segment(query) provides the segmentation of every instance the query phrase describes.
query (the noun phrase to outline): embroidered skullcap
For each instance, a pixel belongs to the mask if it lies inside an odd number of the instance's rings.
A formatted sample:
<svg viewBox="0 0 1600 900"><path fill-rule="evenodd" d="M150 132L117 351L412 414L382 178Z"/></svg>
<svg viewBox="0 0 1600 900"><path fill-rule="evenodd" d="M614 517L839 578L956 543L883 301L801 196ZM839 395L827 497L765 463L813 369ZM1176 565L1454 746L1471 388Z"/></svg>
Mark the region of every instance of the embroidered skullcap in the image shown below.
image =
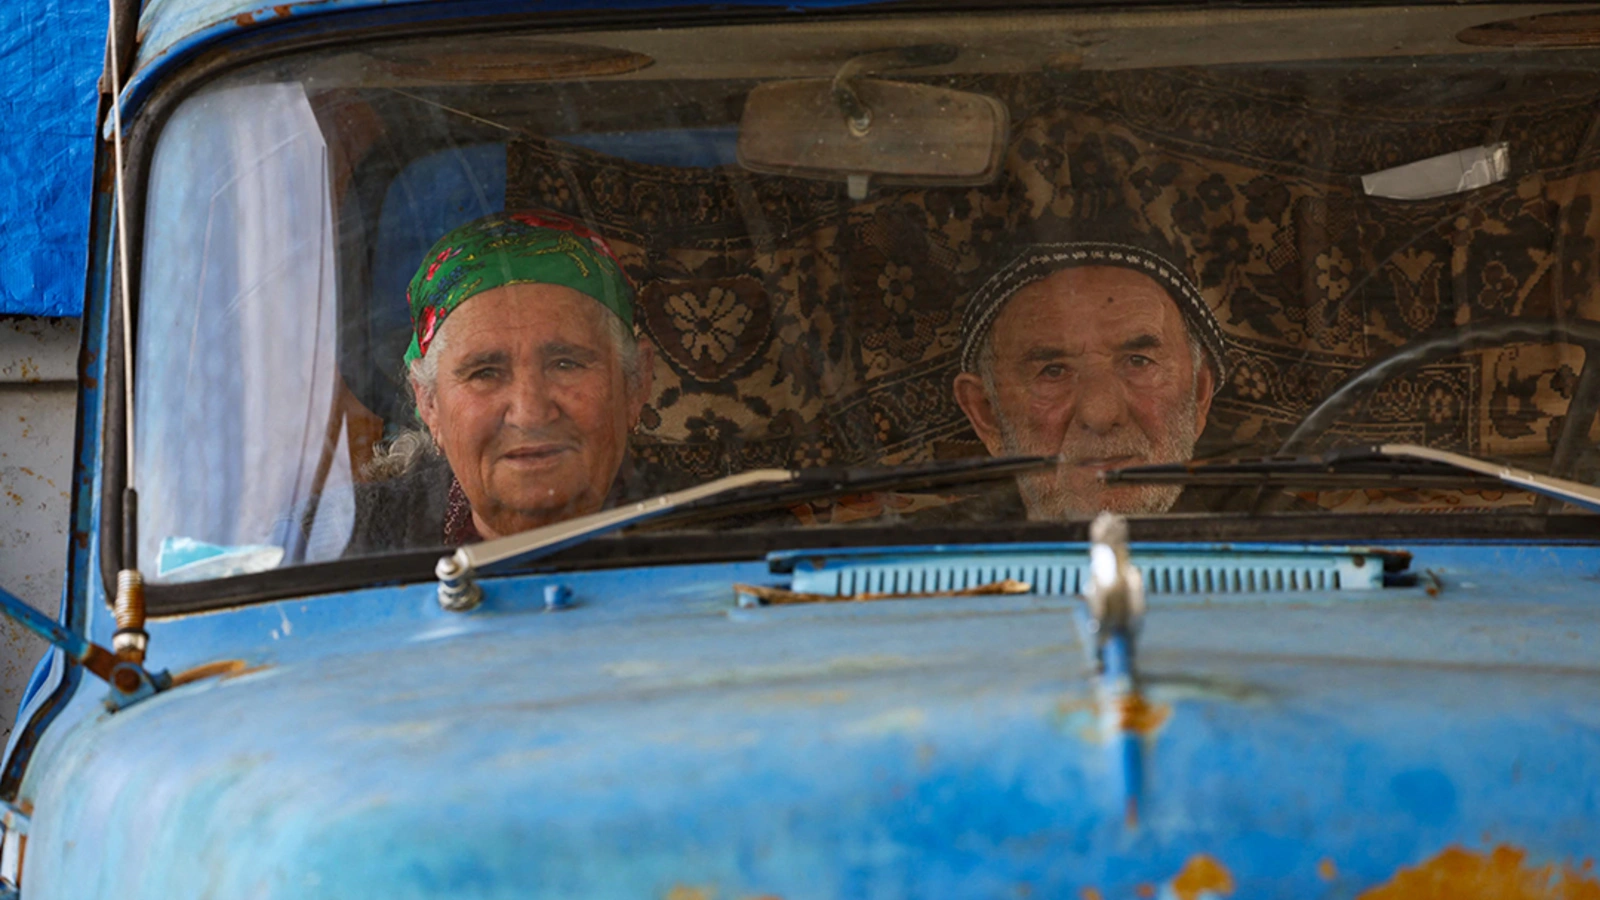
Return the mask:
<svg viewBox="0 0 1600 900"><path fill-rule="evenodd" d="M459 227L437 240L411 281L406 294L412 321L412 339L404 357L408 364L424 356L444 319L469 298L496 288L516 284L552 284L568 287L597 301L631 328L634 323L634 291L611 247L601 236L564 216L543 211L496 213Z"/></svg>
<svg viewBox="0 0 1600 900"><path fill-rule="evenodd" d="M1191 278L1177 265L1155 250L1129 243L1102 241L1074 241L1032 244L989 277L973 294L962 317L961 371L977 372L980 351L1005 304L1022 288L1063 269L1093 266L1108 266L1132 270L1148 276L1163 287L1179 309L1191 335L1198 339L1220 385L1225 371L1225 339L1217 319Z"/></svg>

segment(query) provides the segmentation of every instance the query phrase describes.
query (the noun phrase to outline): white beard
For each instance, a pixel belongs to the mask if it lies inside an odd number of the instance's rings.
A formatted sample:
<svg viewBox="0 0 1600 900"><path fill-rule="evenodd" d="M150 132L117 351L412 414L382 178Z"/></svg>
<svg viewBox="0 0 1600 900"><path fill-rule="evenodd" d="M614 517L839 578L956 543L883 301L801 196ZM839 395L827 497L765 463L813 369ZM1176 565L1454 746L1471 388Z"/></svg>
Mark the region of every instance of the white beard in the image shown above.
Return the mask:
<svg viewBox="0 0 1600 900"><path fill-rule="evenodd" d="M1130 485L1117 487L1111 496L1106 486L1097 486L1088 493L1066 482L1066 467L1059 469L1017 477L1019 490L1031 520L1055 520L1091 517L1104 510L1131 515L1162 513L1170 509L1182 491L1178 485ZM1009 455L1063 455L1069 458L1108 458L1135 456L1151 463L1183 462L1190 459L1198 436L1198 401L1192 394L1177 413L1177 425L1163 442L1154 443L1134 427L1121 429L1112 437L1068 440L1058 447L1032 446L1022 440L991 398L997 416L1004 452Z"/></svg>

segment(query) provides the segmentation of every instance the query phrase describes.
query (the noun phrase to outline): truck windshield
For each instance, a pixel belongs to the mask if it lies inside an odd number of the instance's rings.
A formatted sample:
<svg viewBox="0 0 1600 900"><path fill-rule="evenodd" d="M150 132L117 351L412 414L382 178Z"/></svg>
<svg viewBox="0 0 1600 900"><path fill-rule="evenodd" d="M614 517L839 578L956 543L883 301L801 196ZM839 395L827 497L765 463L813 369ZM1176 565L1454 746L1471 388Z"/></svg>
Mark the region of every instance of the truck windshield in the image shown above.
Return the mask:
<svg viewBox="0 0 1600 900"><path fill-rule="evenodd" d="M493 538L757 468L876 467L994 455L1060 455L1060 466L1002 482L827 497L732 521L728 527L776 529L852 523L866 529L1085 517L1107 508L1135 515L1570 512L1559 503L1481 483L1261 488L1103 483L1104 470L1199 458L1412 443L1595 483L1600 372L1584 348L1599 345L1600 49L1547 46L1563 26L1551 7L1507 6L1272 9L1111 14L927 14L559 34L505 30L324 48L242 69L196 92L176 108L154 145L146 190L135 380L140 556L154 581L188 581Z"/></svg>

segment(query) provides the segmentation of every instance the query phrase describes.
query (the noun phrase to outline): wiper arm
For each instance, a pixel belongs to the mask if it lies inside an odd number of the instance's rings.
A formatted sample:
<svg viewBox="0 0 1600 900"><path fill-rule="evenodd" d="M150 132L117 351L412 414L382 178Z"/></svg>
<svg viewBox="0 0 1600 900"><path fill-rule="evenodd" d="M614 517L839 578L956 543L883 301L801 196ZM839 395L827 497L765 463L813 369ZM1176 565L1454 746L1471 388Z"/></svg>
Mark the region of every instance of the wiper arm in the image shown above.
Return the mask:
<svg viewBox="0 0 1600 900"><path fill-rule="evenodd" d="M464 610L474 608L482 597L472 578L485 567L503 563L525 562L563 550L597 536L647 522L654 524L721 516L787 505L819 497L875 491L920 489L1001 479L1060 464L1058 457L1005 457L964 459L890 468L856 468L824 467L794 470L776 469L750 470L680 491L512 535L461 547L441 559L434 570L439 580L439 602L448 610Z"/></svg>
<svg viewBox="0 0 1600 900"><path fill-rule="evenodd" d="M1306 488L1390 487L1443 487L1482 486L1523 489L1570 503L1600 513L1600 488L1446 451L1410 444L1386 444L1378 446L1339 448L1318 456L1292 456L1206 461L1129 467L1105 472L1102 477L1106 483L1143 483L1187 485L1234 485L1291 486Z"/></svg>

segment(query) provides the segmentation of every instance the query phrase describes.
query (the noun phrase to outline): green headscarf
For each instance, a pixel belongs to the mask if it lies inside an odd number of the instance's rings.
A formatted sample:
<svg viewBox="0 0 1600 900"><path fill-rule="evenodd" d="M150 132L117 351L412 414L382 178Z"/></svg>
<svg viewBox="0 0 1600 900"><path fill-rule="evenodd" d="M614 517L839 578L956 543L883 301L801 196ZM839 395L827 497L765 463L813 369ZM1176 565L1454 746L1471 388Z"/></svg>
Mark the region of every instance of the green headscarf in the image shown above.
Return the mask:
<svg viewBox="0 0 1600 900"><path fill-rule="evenodd" d="M470 297L506 285L529 283L563 285L593 298L632 328L634 321L634 291L611 248L600 235L564 217L546 212L507 212L482 218L449 232L434 245L408 286L407 295L413 328L412 339L403 359L409 364L423 357L444 319Z"/></svg>

